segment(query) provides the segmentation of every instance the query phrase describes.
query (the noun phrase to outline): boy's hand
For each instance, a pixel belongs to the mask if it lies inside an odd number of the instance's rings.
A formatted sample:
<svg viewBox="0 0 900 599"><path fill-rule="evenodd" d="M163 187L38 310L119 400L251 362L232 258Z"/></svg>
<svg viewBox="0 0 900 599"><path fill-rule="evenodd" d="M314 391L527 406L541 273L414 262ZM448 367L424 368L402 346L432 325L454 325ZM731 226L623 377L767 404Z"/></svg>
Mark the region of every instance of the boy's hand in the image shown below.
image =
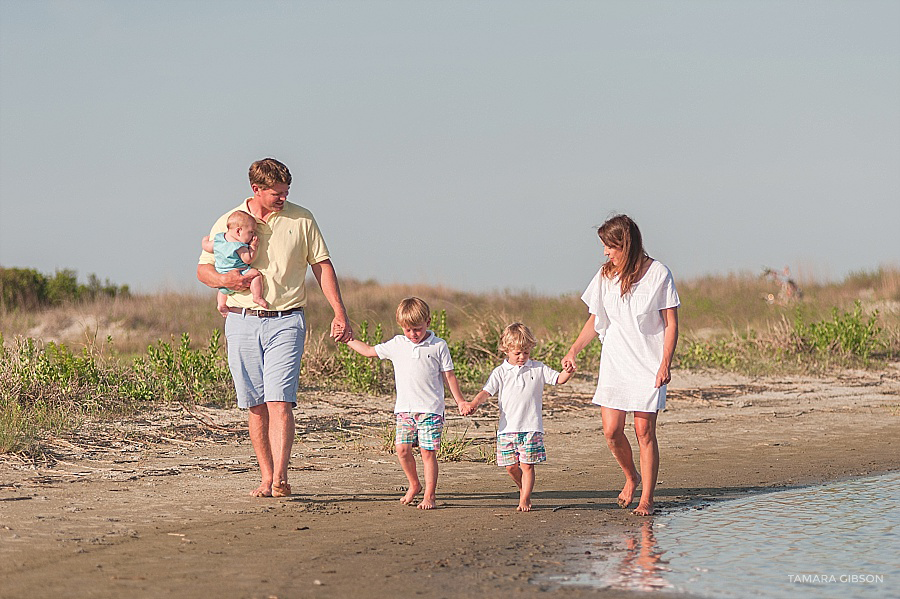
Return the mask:
<svg viewBox="0 0 900 599"><path fill-rule="evenodd" d="M458 404L461 416L467 416L475 412L476 408L471 402L462 402Z"/></svg>
<svg viewBox="0 0 900 599"><path fill-rule="evenodd" d="M567 363L563 363L563 370L566 372L570 373L574 373L576 370L576 366L574 362L565 362Z"/></svg>

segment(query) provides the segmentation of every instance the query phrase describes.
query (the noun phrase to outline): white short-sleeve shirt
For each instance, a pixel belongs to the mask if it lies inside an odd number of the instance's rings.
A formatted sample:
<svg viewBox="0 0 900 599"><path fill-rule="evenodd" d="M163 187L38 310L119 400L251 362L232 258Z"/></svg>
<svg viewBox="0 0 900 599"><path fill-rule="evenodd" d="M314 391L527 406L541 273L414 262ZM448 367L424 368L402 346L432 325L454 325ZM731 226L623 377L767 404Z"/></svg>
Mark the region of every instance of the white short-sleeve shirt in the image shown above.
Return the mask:
<svg viewBox="0 0 900 599"><path fill-rule="evenodd" d="M506 361L493 370L483 389L492 396L499 394L498 399L500 414L498 433L525 432L543 432L542 415L542 402L543 386L547 384L556 385L560 373L537 361L529 360L522 366L515 366Z"/></svg>
<svg viewBox="0 0 900 599"><path fill-rule="evenodd" d="M444 398L444 384L442 373L454 369L448 346L446 342L429 331L429 336L416 345L403 335L398 335L384 343L378 344L374 348L379 358L391 360L394 368L396 391L395 413L405 412L443 414L445 405Z"/></svg>

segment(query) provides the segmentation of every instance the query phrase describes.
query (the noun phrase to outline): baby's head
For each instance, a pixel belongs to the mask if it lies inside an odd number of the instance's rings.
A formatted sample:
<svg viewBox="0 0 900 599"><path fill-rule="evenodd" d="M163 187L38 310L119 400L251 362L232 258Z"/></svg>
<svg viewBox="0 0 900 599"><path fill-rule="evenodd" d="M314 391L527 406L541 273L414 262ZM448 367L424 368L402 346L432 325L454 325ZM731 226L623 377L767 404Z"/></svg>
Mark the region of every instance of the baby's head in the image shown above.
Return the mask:
<svg viewBox="0 0 900 599"><path fill-rule="evenodd" d="M429 307L424 301L416 297L410 297L401 301L396 310L396 319L398 324L402 329L406 337L415 344L417 344L424 340L427 335L427 328L430 324L431 320Z"/></svg>
<svg viewBox="0 0 900 599"><path fill-rule="evenodd" d="M229 215L226 224L229 235L238 241L249 244L256 234L256 228L257 224L255 218L247 212L240 210L236 210Z"/></svg>
<svg viewBox="0 0 900 599"><path fill-rule="evenodd" d="M522 366L530 359L531 351L536 345L536 340L533 334L527 326L521 323L517 322L507 326L502 333L499 344L500 351L506 354L508 363L517 366Z"/></svg>

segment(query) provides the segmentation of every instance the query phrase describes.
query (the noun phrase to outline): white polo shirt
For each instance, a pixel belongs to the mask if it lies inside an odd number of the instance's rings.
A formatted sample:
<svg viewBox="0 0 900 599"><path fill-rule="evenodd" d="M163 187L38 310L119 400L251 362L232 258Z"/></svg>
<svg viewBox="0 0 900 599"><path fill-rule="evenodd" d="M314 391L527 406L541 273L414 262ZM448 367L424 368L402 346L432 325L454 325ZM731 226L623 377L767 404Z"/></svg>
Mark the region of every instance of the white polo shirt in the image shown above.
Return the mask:
<svg viewBox="0 0 900 599"><path fill-rule="evenodd" d="M441 373L454 369L448 345L444 340L435 336L430 330L428 335L421 343L415 344L403 335L398 335L386 342L373 347L379 358L391 360L394 368L396 391L395 413L405 412L443 414L445 405L444 400L444 381Z"/></svg>
<svg viewBox="0 0 900 599"><path fill-rule="evenodd" d="M500 419L497 433L528 432L543 432L542 415L542 400L543 386L547 384L556 385L560 373L537 361L529 360L521 368L505 361L492 372L483 389L492 396L499 394Z"/></svg>

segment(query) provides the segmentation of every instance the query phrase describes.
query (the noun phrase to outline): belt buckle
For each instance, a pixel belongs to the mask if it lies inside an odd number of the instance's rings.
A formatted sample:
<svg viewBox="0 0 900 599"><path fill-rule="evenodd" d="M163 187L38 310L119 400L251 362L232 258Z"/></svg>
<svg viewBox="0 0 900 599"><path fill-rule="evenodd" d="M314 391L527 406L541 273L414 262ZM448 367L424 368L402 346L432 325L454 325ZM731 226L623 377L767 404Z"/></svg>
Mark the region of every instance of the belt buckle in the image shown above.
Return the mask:
<svg viewBox="0 0 900 599"><path fill-rule="evenodd" d="M279 312L275 311L263 310L258 310L257 315L258 313L258 317L264 318L268 318L277 316Z"/></svg>

